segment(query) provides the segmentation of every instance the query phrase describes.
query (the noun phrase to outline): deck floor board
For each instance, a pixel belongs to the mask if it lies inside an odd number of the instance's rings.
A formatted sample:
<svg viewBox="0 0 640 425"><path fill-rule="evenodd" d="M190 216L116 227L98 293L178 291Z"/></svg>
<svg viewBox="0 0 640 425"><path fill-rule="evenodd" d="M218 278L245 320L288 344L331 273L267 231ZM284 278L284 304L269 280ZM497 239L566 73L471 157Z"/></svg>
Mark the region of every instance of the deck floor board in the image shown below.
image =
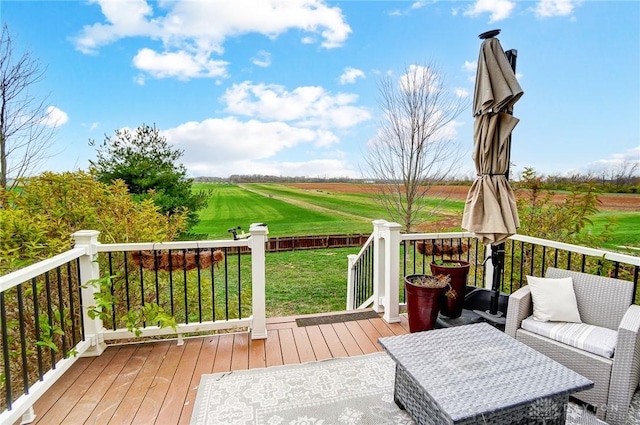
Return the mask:
<svg viewBox="0 0 640 425"><path fill-rule="evenodd" d="M345 350L346 350L347 356L355 356L364 354L356 340L353 335L349 330L345 323L335 323L331 325L335 331Z"/></svg>
<svg viewBox="0 0 640 425"><path fill-rule="evenodd" d="M293 335L293 331L290 327L286 329L281 329L279 333L280 345L282 352L283 363L286 365L300 363L298 352L296 350L295 340Z"/></svg>
<svg viewBox="0 0 640 425"><path fill-rule="evenodd" d="M188 386L188 390L184 405L180 413L180 418L178 424L183 425L189 424L191 415L196 397L201 375L212 373L213 366L219 339L216 337L206 337L203 338L200 352Z"/></svg>
<svg viewBox="0 0 640 425"><path fill-rule="evenodd" d="M329 324L323 324L318 326L319 327L326 342L333 358L342 357L348 356L347 352L336 332L333 326Z"/></svg>
<svg viewBox="0 0 640 425"><path fill-rule="evenodd" d="M122 401L117 408L109 422L111 425L132 423L143 401L150 386L155 379L163 359L168 351L171 341L162 342L149 344L152 348L150 353L140 371L129 387ZM106 351L110 351L109 347Z"/></svg>
<svg viewBox="0 0 640 425"><path fill-rule="evenodd" d="M118 376L113 382L108 390L104 393L102 398L84 424L104 424L108 423L118 407L124 399L128 390L142 369L153 348L152 344L145 344L138 346L134 346L135 352L129 359L127 363Z"/></svg>
<svg viewBox="0 0 640 425"><path fill-rule="evenodd" d="M137 349L133 346L126 346L120 348L117 353L103 370L77 404L70 414L66 416L65 421L69 423L82 423L86 422L102 399L104 395L122 372L133 354Z"/></svg>
<svg viewBox="0 0 640 425"><path fill-rule="evenodd" d="M308 326L307 331L314 354L317 360L324 360L328 359L332 357L331 352L321 331L319 326Z"/></svg>
<svg viewBox="0 0 640 425"><path fill-rule="evenodd" d="M101 356L94 358L81 375L67 387L62 395L58 398L53 406L43 415L36 414L36 419L37 423L45 424L66 423L65 419L67 415L72 414L79 401L95 382L98 377L113 359L120 349L118 346L114 348L106 350ZM74 364L71 369L76 365Z"/></svg>
<svg viewBox="0 0 640 425"><path fill-rule="evenodd" d="M251 340L249 333L240 333L188 338L182 346L174 340L108 347L100 357L78 359L65 374L35 403L36 423L49 425L64 424L145 424L168 425L189 423L201 375L236 370L268 367L363 354L378 350L377 337L407 333L406 321L389 325L381 319L367 319L347 322L298 327L294 318L275 318L267 321L267 340Z"/></svg>
<svg viewBox="0 0 640 425"><path fill-rule="evenodd" d="M179 422L182 410L186 401L192 376L196 368L197 362L199 355L202 351L202 347L203 337L196 339L190 339L185 342L184 350L176 369L175 374L171 382L155 422L158 424L175 424Z"/></svg>
<svg viewBox="0 0 640 425"><path fill-rule="evenodd" d="M316 359L306 328L303 327L299 328L293 328L293 332L294 338L296 345L296 351L298 352L298 356L301 363L315 361Z"/></svg>
<svg viewBox="0 0 640 425"><path fill-rule="evenodd" d="M370 336L368 332L372 330L368 328L365 330L362 326L370 325L371 324L367 321L363 321L363 323L347 322L345 325L349 331L364 354L370 354L378 351L377 337ZM376 342L371 342L374 338Z"/></svg>

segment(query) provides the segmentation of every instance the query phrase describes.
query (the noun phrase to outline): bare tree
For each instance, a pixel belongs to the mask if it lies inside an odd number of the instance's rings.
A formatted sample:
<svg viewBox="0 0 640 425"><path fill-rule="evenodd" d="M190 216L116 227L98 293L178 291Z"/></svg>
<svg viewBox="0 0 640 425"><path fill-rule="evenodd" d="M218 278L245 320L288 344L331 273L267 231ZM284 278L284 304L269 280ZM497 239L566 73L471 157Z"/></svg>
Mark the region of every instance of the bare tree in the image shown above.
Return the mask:
<svg viewBox="0 0 640 425"><path fill-rule="evenodd" d="M615 187L620 188L624 187L626 185L631 185L636 179L640 174L640 161L624 160L615 165L612 165L611 170L611 182Z"/></svg>
<svg viewBox="0 0 640 425"><path fill-rule="evenodd" d="M55 123L51 122L49 111L45 103L47 97L41 98L33 94L32 87L43 79L44 71L39 62L27 51L21 54L15 52L12 38L5 23L0 39L0 188L10 190L17 184L19 179L38 167L49 156L48 151L55 127Z"/></svg>
<svg viewBox="0 0 640 425"><path fill-rule="evenodd" d="M469 105L469 101L446 89L442 75L433 65L424 66L410 65L397 81L389 75L382 78L379 84L379 105L383 112L382 122L377 134L369 144L364 159L367 168L362 172L377 183L377 198L394 221L401 223L407 232L425 220L426 196L437 196L431 189L456 174L460 159L459 145L455 138L455 118Z"/></svg>

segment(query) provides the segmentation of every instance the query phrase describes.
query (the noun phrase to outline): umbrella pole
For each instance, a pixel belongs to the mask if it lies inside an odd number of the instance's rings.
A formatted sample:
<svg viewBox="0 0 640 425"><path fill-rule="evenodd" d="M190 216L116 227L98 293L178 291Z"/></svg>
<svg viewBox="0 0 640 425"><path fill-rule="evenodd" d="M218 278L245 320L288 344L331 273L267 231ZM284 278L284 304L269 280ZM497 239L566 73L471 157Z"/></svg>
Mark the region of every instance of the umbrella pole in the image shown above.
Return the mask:
<svg viewBox="0 0 640 425"><path fill-rule="evenodd" d="M491 259L493 267L491 294L489 306L489 310L472 310L477 314L483 318L484 320L497 327L504 329L506 322L506 318L501 310L499 312L500 286L504 268L505 246L505 242L495 245L491 245ZM488 261L488 257L485 261Z"/></svg>
<svg viewBox="0 0 640 425"><path fill-rule="evenodd" d="M492 295L489 313L498 317L499 319L502 315L502 312L498 312L501 279L504 269L505 243L503 242L492 247L492 263L494 267L492 279ZM505 52L505 55L514 73L516 72L517 50L512 49ZM505 175L507 181L509 180L511 135L509 135L509 149L507 153L507 167ZM506 111L512 116L512 110Z"/></svg>
<svg viewBox="0 0 640 425"><path fill-rule="evenodd" d="M497 245L492 245L492 250L491 255L493 267L494 267L492 279L492 295L489 313L498 317L502 316L498 312L500 292L500 286L502 274L504 270L505 244L504 242Z"/></svg>

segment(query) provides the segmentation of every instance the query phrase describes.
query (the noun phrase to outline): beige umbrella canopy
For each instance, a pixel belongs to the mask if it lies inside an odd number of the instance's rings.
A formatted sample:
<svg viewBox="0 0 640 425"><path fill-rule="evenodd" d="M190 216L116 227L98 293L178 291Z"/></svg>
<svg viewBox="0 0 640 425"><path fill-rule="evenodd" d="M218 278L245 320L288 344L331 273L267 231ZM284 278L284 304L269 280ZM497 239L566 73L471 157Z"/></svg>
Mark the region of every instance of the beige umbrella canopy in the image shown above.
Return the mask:
<svg viewBox="0 0 640 425"><path fill-rule="evenodd" d="M509 168L511 133L519 120L511 115L513 104L524 94L497 38L489 38L483 41L479 55L473 106L475 119L474 126L474 150L473 157L476 168L477 176L467 196L462 221L462 227L472 233L484 244L498 244L505 241L509 236L516 233L519 223L515 197L506 177Z"/></svg>

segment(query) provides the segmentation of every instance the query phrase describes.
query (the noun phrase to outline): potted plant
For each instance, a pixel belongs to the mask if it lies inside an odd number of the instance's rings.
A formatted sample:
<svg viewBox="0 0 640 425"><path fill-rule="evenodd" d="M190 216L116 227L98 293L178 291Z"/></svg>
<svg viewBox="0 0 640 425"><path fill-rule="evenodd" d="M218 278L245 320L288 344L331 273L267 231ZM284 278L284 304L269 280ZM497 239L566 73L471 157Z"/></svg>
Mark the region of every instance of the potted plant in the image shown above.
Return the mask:
<svg viewBox="0 0 640 425"><path fill-rule="evenodd" d="M442 299L454 295L451 291L450 278L446 275L439 275L435 276L419 274L409 275L404 278L406 291L408 316L410 332L415 332L433 329L442 303Z"/></svg>
<svg viewBox="0 0 640 425"><path fill-rule="evenodd" d="M463 308L466 289L467 279L470 267L470 263L466 261L450 259L450 260L437 259L431 262L430 267L433 275L444 275L449 277L450 281L452 296L445 298L442 303L441 312L444 316L451 318L457 318L461 316Z"/></svg>

